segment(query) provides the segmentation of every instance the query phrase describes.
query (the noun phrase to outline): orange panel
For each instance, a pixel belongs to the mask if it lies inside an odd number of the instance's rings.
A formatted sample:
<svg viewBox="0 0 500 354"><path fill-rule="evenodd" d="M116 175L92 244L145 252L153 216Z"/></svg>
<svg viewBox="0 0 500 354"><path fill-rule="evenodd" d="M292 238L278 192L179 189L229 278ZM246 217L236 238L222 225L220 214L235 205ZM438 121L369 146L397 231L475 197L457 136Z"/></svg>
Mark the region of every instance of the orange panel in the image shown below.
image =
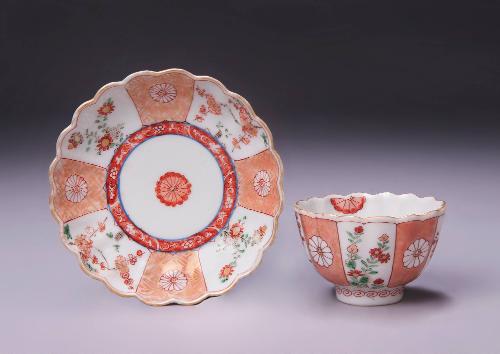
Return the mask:
<svg viewBox="0 0 500 354"><path fill-rule="evenodd" d="M144 301L150 304L160 304L165 303L172 299L182 300L187 302L196 300L206 293L206 287L197 252L195 251L187 251L178 253L155 252L150 256L141 280L137 289L138 296Z"/></svg>
<svg viewBox="0 0 500 354"><path fill-rule="evenodd" d="M438 218L432 218L422 221L412 221L398 224L396 230L396 239L395 252L392 272L388 287L394 287L404 285L416 279L424 267L431 248L436 230ZM420 252L421 258L412 256L413 252ZM407 256L405 259L405 252L407 252Z"/></svg>
<svg viewBox="0 0 500 354"><path fill-rule="evenodd" d="M303 228L306 247L309 245L309 239L313 236L318 236L326 242L331 250L333 255L333 261L331 265L327 267L318 265L313 259L312 262L318 272L326 279L338 285L349 285L345 275L342 257L341 254L337 225L335 221L323 219L316 219L304 215L300 215Z"/></svg>
<svg viewBox="0 0 500 354"><path fill-rule="evenodd" d="M97 166L78 161L66 159L62 159L57 162L53 172L53 177L55 186L53 203L55 212L62 221L64 222L95 211L105 208L107 204L104 189L106 174L106 170Z"/></svg>
<svg viewBox="0 0 500 354"><path fill-rule="evenodd" d="M132 79L126 84L126 88L136 107L143 124L146 125L166 120L175 121L185 121L193 98L194 80L185 74L173 72L157 75L141 75Z"/></svg>
<svg viewBox="0 0 500 354"><path fill-rule="evenodd" d="M237 171L239 188L238 193L238 204L243 207L273 216L277 214L280 207L280 200L278 180L280 172L278 163L271 151L267 150L245 159L235 161L236 171Z"/></svg>

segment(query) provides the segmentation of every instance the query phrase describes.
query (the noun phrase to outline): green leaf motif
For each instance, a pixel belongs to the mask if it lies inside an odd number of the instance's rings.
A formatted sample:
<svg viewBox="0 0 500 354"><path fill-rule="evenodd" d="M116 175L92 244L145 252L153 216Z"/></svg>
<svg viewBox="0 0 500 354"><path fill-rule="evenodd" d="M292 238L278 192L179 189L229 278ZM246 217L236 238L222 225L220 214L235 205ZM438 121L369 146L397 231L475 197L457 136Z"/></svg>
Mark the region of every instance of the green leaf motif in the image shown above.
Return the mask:
<svg viewBox="0 0 500 354"><path fill-rule="evenodd" d="M72 235L71 235L69 226L67 223L65 226L64 224L63 232L66 237L67 241L68 240L72 239Z"/></svg>
<svg viewBox="0 0 500 354"><path fill-rule="evenodd" d="M263 132L261 135L263 141L266 146L268 146L268 141L267 137Z"/></svg>
<svg viewBox="0 0 500 354"><path fill-rule="evenodd" d="M89 271L94 272L96 271L91 265L90 263L86 262L85 265Z"/></svg>

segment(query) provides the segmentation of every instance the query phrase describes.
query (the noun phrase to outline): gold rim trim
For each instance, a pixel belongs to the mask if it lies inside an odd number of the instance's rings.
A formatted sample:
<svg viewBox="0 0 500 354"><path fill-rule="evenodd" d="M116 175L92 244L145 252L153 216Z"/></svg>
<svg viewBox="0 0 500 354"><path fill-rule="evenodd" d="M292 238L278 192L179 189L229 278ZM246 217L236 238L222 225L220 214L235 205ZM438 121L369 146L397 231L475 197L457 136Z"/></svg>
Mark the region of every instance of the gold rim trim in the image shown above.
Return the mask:
<svg viewBox="0 0 500 354"><path fill-rule="evenodd" d="M210 297L219 296L229 291L243 278L247 276L251 273L261 264L264 251L273 243L277 233L278 227L278 220L283 208L284 197L283 184L283 166L282 161L274 146L274 139L270 130L266 123L257 115L248 101L243 97L238 94L227 89L220 81L209 76L196 76L185 70L176 68L172 68L156 72L147 70L133 73L129 75L121 81L109 83L101 87L94 96L93 98L81 104L74 113L70 125L60 133L56 143L56 155L49 168L49 180L51 188L49 199L50 212L59 225L60 240L69 251L74 254L77 259L81 269L90 277L103 282L110 291L122 297L135 297L145 304L153 306L162 306L171 304L188 305L195 305ZM82 110L91 105L95 104L101 95L106 91L114 87L123 86L134 77L147 75L152 76L160 76L168 73L178 73L186 75L195 81L208 81L213 83L221 89L224 94L240 101L250 113L252 117L264 130L268 136L269 140L269 150L277 162L279 171L278 178L278 189L280 200L278 211L273 218L273 230L271 236L265 245L259 249L252 268L245 272L238 274L233 280L225 289L218 291L208 291L196 299L189 301L185 301L173 298L163 302L154 302L148 301L135 292L129 293L121 292L110 284L106 278L92 273L84 267L79 256L64 242L63 233L64 222L57 215L54 208L55 184L53 177L53 172L58 161L62 158L61 153L61 148L63 139L70 131L76 127L79 116Z"/></svg>
<svg viewBox="0 0 500 354"><path fill-rule="evenodd" d="M333 194L322 197L310 197L304 200L300 200L295 203L294 208L296 213L314 218L326 219L336 221L367 223L374 222L388 222L397 224L412 221L422 221L427 219L444 215L447 207L446 202L439 200L433 196L424 197L420 197L412 193L396 194L389 192L385 192L376 194L362 193L351 193L347 195L341 195ZM413 197L419 200L426 198L431 198L436 202L441 203L440 207L421 214L415 213L409 214L399 217L386 216L382 215L378 216L372 216L362 217L351 214L319 213L310 211L299 204L306 203L314 199L318 199L323 200L329 198L347 198L351 196L364 196L375 197L383 195L394 197L404 197L406 196Z"/></svg>

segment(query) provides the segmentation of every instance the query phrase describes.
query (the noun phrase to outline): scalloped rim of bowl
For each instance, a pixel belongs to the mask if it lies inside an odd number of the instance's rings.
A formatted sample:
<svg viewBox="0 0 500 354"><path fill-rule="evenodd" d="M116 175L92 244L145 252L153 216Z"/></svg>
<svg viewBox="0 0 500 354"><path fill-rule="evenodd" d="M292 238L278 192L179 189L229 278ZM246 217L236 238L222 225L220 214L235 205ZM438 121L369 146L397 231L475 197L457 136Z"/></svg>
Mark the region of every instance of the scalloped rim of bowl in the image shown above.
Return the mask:
<svg viewBox="0 0 500 354"><path fill-rule="evenodd" d="M326 219L336 221L347 221L364 223L373 222L379 222L400 223L412 221L422 221L427 219L444 215L446 208L446 202L437 199L433 196L425 197L420 197L412 193L401 194L397 194L386 192L376 194L364 193L360 192L358 193L352 193L345 195L332 194L322 197L311 197L304 200L300 200L295 203L294 208L296 213L314 218ZM361 196L372 197L383 196L400 198L405 197L411 197L420 200L427 198L431 198L436 202L440 203L440 207L436 208L424 213L419 214L417 213L407 214L400 217L396 217L384 215L376 216L370 216L362 217L351 214L321 213L309 211L301 204L316 200L321 200L333 198L347 198L352 196Z"/></svg>

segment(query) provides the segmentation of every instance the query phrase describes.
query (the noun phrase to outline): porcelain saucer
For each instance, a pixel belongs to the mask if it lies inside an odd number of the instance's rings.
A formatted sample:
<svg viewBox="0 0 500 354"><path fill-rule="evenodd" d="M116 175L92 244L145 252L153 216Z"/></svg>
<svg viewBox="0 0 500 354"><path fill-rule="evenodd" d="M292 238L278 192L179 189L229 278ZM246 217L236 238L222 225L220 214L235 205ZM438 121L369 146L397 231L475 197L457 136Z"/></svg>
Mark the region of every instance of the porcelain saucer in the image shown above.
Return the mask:
<svg viewBox="0 0 500 354"><path fill-rule="evenodd" d="M132 74L123 81L109 84L100 89L93 99L83 104L76 110L71 125L62 132L57 142L57 154L49 173L52 190L50 200L51 209L60 226L63 242L77 257L83 270L92 277L101 280L115 293L125 296L133 296L150 305L179 304L195 304L208 297L225 293L242 277L253 271L260 261L263 251L271 242L275 234L283 198L281 161L273 146L271 132L243 97L229 91L214 78L195 76L179 68L159 72L144 71Z"/></svg>

